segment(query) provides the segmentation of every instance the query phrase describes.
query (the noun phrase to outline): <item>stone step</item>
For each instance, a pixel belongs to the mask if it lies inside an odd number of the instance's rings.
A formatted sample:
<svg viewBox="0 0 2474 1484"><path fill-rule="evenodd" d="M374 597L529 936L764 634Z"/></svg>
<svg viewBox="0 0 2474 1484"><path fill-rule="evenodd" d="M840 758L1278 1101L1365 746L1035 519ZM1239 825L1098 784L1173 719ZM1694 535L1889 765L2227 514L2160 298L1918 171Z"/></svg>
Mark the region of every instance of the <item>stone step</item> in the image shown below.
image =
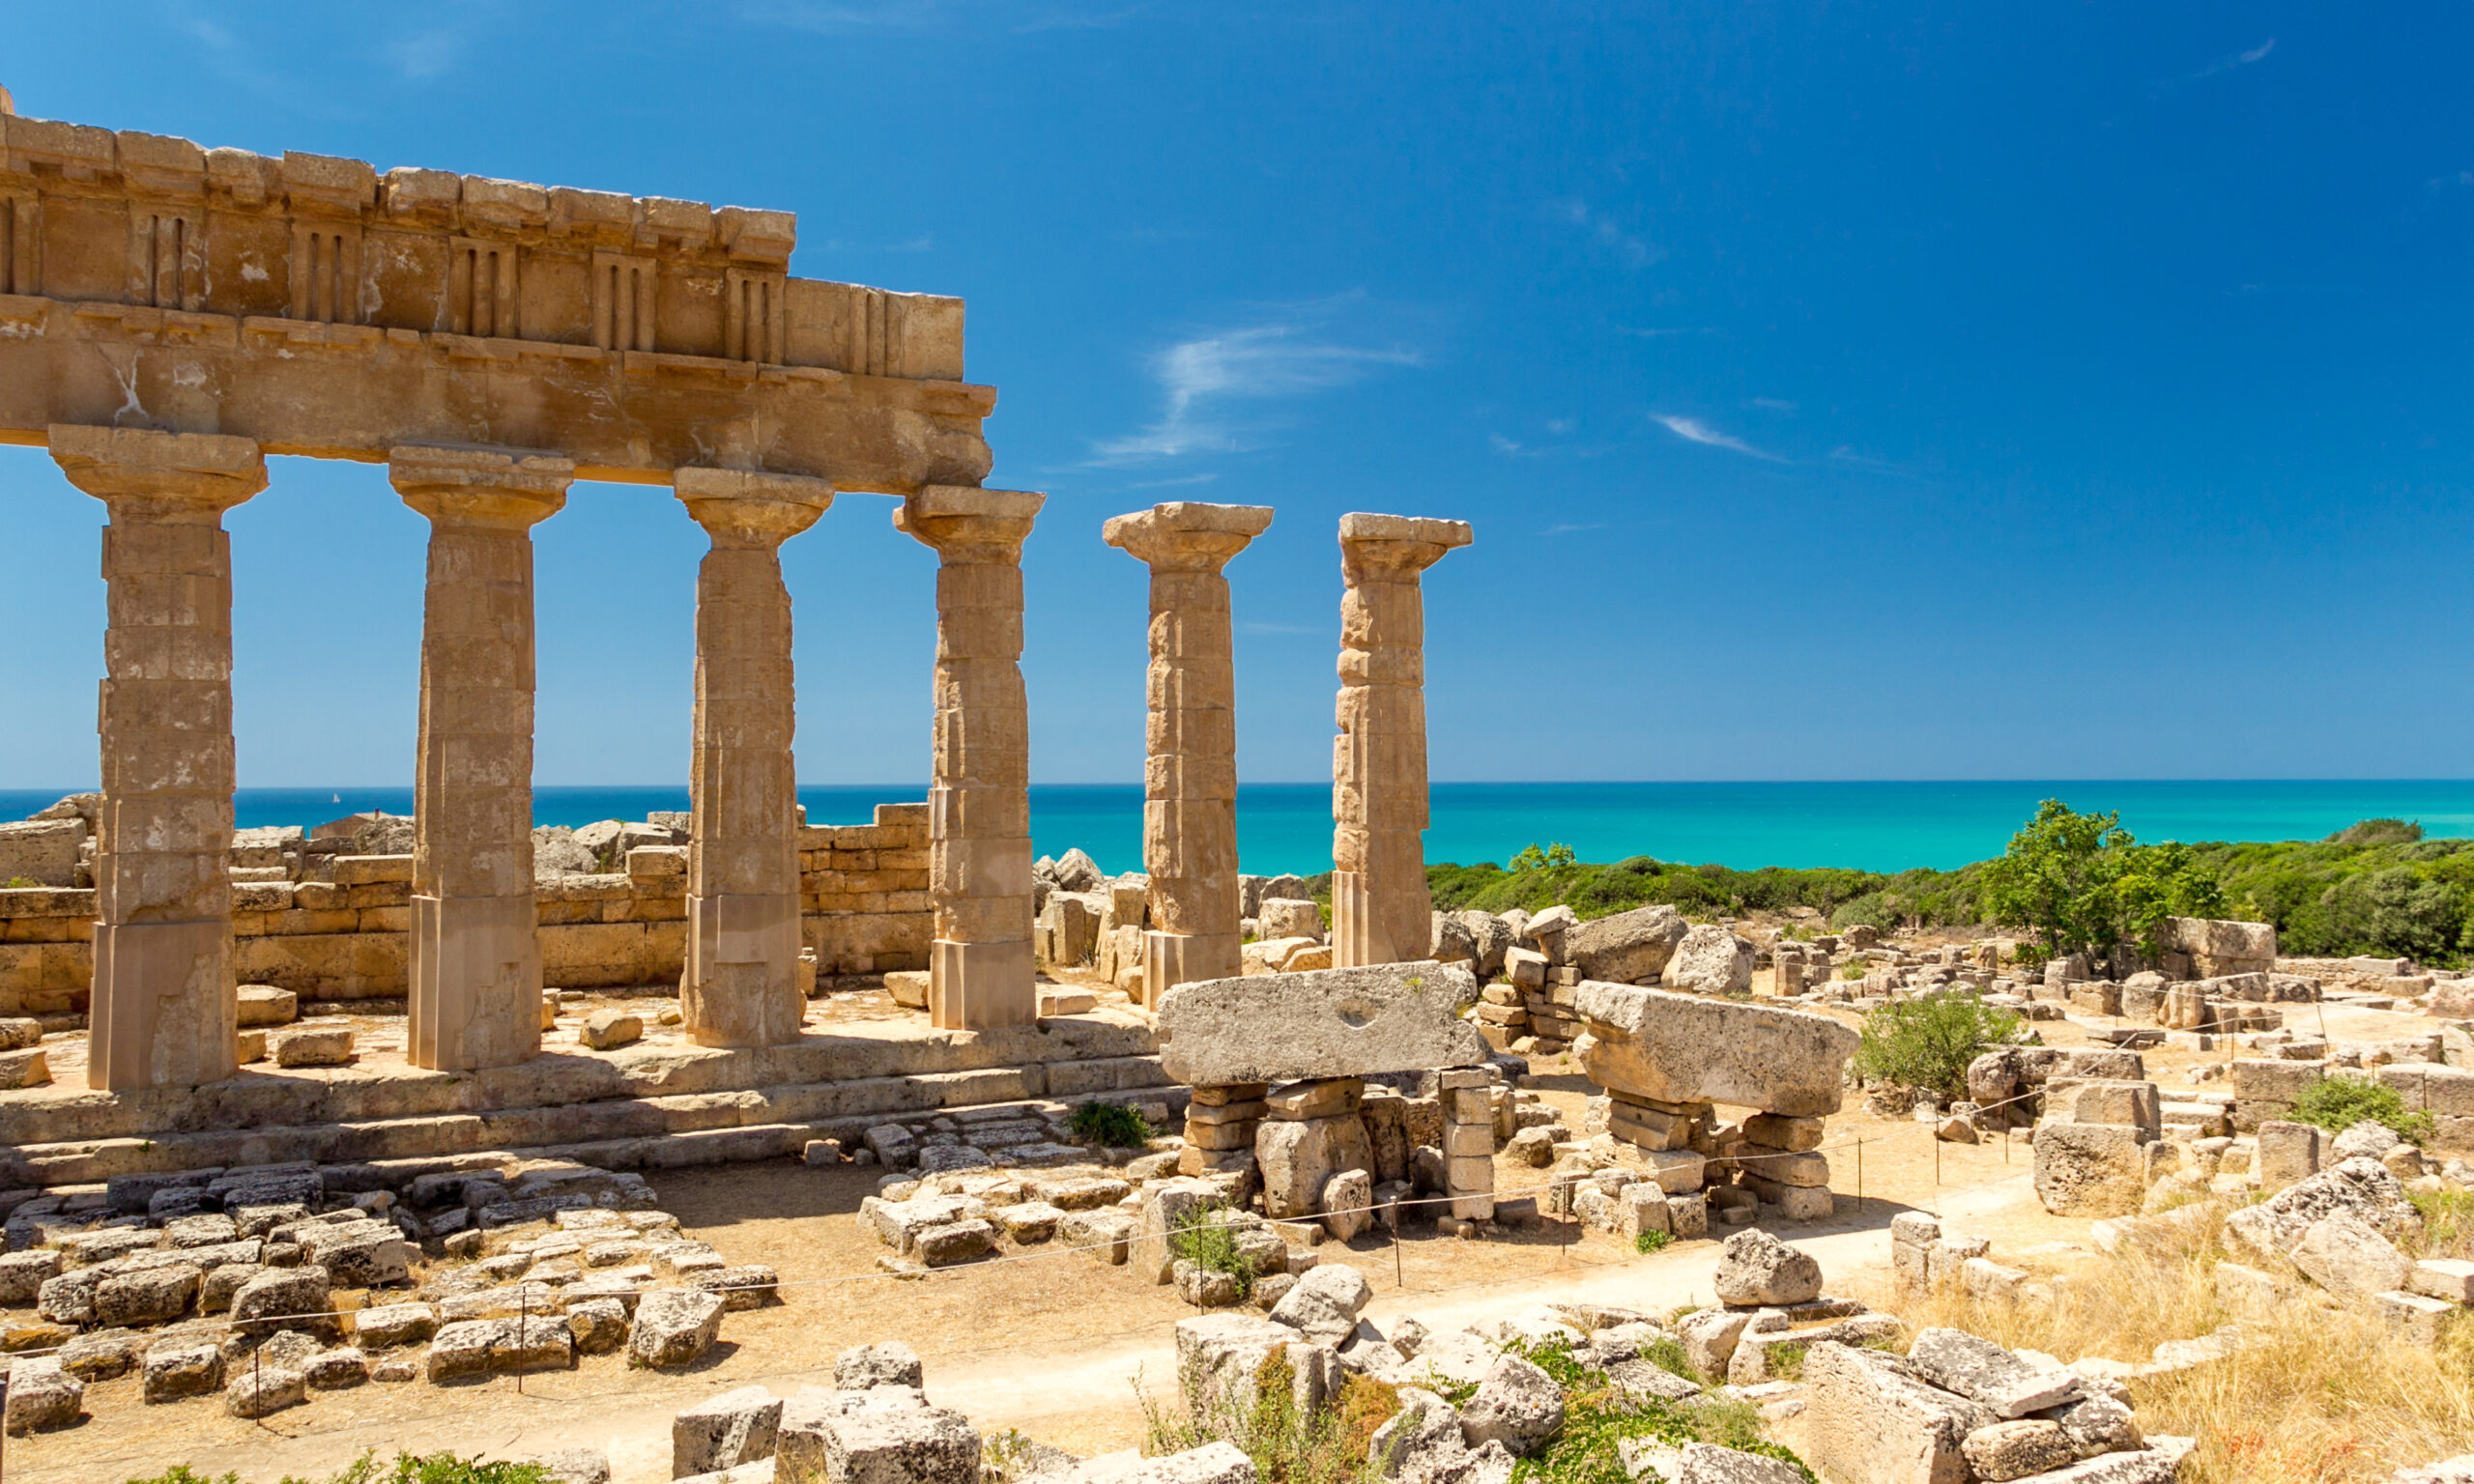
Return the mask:
<svg viewBox="0 0 2474 1484"><path fill-rule="evenodd" d="M325 1164L445 1158L495 1149L544 1153L614 1168L652 1168L795 1155L809 1137L851 1137L889 1116L1045 1098L1065 1100L1170 1085L1156 1056L1124 1056L655 1097L604 1099L469 1113L417 1113L365 1120L265 1125L79 1140L25 1142L0 1153L0 1180L16 1186L89 1184L120 1175L304 1160Z"/></svg>

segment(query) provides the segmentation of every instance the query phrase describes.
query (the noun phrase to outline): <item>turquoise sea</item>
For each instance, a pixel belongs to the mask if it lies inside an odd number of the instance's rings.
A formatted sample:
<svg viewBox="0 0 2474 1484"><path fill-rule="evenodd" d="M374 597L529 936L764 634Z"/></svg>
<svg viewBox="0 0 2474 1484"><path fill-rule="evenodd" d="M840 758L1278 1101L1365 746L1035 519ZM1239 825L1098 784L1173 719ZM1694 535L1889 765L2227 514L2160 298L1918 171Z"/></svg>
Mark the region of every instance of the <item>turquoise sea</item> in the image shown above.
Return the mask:
<svg viewBox="0 0 2474 1484"><path fill-rule="evenodd" d="M1955 867L1998 853L2043 798L2058 797L2079 810L2119 810L2125 827L2143 840L2312 840L2370 816L2417 819L2431 836L2474 837L2474 780L2441 781L2203 781L1435 784L1425 856L1431 862L1501 862L1528 843L1567 842L1586 862L1638 856L1739 868L1836 866L1879 870ZM1140 786L1051 785L1030 789L1034 847L1050 855L1079 845L1110 872L1140 869ZM1247 871L1315 873L1331 868L1330 789L1323 785L1254 785L1240 789L1240 861ZM241 788L235 801L240 825L309 824L366 809L410 813L410 787ZM537 822L572 825L688 807L684 785L626 787L543 786L534 791ZM814 823L866 823L876 803L925 799L925 785L809 786L798 791ZM23 817L68 789L0 789L0 819Z"/></svg>

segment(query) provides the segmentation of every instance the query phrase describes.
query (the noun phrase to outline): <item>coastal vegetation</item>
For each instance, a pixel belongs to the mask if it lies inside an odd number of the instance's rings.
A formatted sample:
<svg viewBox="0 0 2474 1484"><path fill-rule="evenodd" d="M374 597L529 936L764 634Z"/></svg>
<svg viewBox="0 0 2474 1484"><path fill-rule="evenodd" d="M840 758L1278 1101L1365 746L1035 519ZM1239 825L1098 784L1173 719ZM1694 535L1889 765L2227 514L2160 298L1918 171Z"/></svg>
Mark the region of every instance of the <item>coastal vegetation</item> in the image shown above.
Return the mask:
<svg viewBox="0 0 2474 1484"><path fill-rule="evenodd" d="M1740 870L1636 857L1614 863L1580 863L1567 850L1533 845L1506 866L1441 864L1427 868L1437 908L1538 911L1563 901L1586 919L1659 902L1700 919L1759 913L1805 917L1815 928L2013 927L2062 952L2145 939L2165 915L2227 916L2274 924L2286 955L2410 956L2429 965L2461 966L2474 959L2474 840L2430 840L2408 820L2368 819L2318 842L2140 843L2121 831L2114 813L2080 813L2051 801L2020 830L2006 855L1946 870L1920 869L1889 873L1832 868Z"/></svg>

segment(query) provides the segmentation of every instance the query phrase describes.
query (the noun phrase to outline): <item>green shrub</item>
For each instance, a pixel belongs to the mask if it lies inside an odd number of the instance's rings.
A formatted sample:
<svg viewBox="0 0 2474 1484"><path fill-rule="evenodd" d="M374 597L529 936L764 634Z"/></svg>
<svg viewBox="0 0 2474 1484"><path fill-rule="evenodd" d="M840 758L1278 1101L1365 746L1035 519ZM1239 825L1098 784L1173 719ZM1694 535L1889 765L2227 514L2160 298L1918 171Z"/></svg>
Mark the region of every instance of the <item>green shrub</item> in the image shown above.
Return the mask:
<svg viewBox="0 0 2474 1484"><path fill-rule="evenodd" d="M1251 1297L1256 1272L1252 1260L1239 1250L1235 1228L1228 1223L1226 1208L1212 1205L1193 1212L1168 1234L1168 1247L1173 1257L1191 1261L1203 1270L1228 1273L1235 1278L1241 1298Z"/></svg>
<svg viewBox="0 0 2474 1484"><path fill-rule="evenodd" d="M353 1463L321 1479L304 1479L286 1474L281 1484L550 1484L552 1476L542 1465L533 1462L493 1461L463 1457L446 1451L419 1455L398 1451L391 1463L381 1464L374 1449L360 1454ZM238 1473L229 1472L215 1479L195 1472L187 1465L175 1465L157 1475L128 1480L128 1484L237 1484Z"/></svg>
<svg viewBox="0 0 2474 1484"><path fill-rule="evenodd" d="M1638 1356L1680 1378L1704 1385L1709 1384L1709 1379L1699 1374L1691 1364L1680 1339L1670 1334L1661 1334L1639 1351Z"/></svg>
<svg viewBox="0 0 2474 1484"><path fill-rule="evenodd" d="M1986 1004L1972 994L1938 989L1913 1000L1888 1002L1867 1013L1854 1068L1865 1079L1932 1093L1948 1100L1963 1098L1967 1091L1966 1073L1969 1063L1988 1048L2026 1041L2026 1024L2012 1012Z"/></svg>
<svg viewBox="0 0 2474 1484"><path fill-rule="evenodd" d="M39 888L43 884L31 878L17 874L0 882L0 889L28 889Z"/></svg>
<svg viewBox="0 0 2474 1484"><path fill-rule="evenodd" d="M1128 1105L1094 1101L1079 1104L1071 1113L1069 1127L1078 1137L1094 1140L1111 1147L1139 1148L1154 1136L1155 1130L1139 1112Z"/></svg>
<svg viewBox="0 0 2474 1484"><path fill-rule="evenodd" d="M1645 1230L1638 1233L1633 1241L1636 1252L1646 1254L1657 1252L1671 1244L1672 1239L1670 1233L1654 1230Z"/></svg>
<svg viewBox="0 0 2474 1484"><path fill-rule="evenodd" d="M2341 1132L2367 1119L2382 1124L2416 1145L2425 1144L2434 1131L2434 1119L2428 1111L2408 1111L2397 1088L2353 1077L2330 1076L2309 1086L2295 1100L2288 1115L2291 1120Z"/></svg>
<svg viewBox="0 0 2474 1484"><path fill-rule="evenodd" d="M1145 1454L1155 1456L1183 1451L1218 1441L1227 1441L1249 1456L1262 1484L1375 1484L1367 1447L1373 1433L1399 1409L1395 1387L1361 1375L1346 1375L1336 1402L1311 1411L1300 1410L1294 1398L1294 1369L1283 1354L1275 1353L1256 1371L1251 1395L1222 1395L1200 1415L1170 1416L1136 1389L1146 1420Z"/></svg>
<svg viewBox="0 0 2474 1484"><path fill-rule="evenodd" d="M2325 838L2325 843L2349 846L2365 846L2411 843L2425 838L2421 824L2389 817L2363 820Z"/></svg>
<svg viewBox="0 0 2474 1484"><path fill-rule="evenodd" d="M1809 1482L1814 1476L1792 1452L1761 1438L1759 1413L1753 1406L1696 1399L1689 1407L1631 1395L1614 1384L1603 1371L1576 1356L1567 1341L1546 1345L1507 1347L1545 1370L1565 1392L1566 1417L1560 1433L1516 1464L1511 1484L1632 1484L1619 1449L1625 1440L1645 1438L1675 1444L1700 1441L1777 1459L1794 1467ZM1662 1367L1699 1383L1702 1379L1679 1368L1682 1347L1670 1337L1664 1343L1675 1348L1675 1357L1652 1356Z"/></svg>

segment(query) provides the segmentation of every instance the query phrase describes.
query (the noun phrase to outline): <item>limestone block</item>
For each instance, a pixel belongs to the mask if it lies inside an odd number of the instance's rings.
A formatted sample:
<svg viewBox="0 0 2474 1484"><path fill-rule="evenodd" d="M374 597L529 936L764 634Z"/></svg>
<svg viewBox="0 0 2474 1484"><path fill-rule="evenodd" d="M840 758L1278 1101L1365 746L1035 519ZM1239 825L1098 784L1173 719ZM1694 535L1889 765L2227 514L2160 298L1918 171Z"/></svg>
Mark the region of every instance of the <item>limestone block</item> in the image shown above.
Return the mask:
<svg viewBox="0 0 2474 1484"><path fill-rule="evenodd" d="M1676 989L1698 994L1731 995L1748 993L1756 954L1752 945L1737 936L1731 929L1713 925L1702 925L1690 928L1676 946L1663 973L1663 983Z"/></svg>
<svg viewBox="0 0 2474 1484"><path fill-rule="evenodd" d="M1203 981L1172 987L1159 1002L1157 1032L1167 1075L1190 1086L1339 1076L1482 1064L1488 1052L1475 1029L1458 1019L1459 1012L1478 997L1475 980L1466 967L1428 961Z"/></svg>
<svg viewBox="0 0 2474 1484"><path fill-rule="evenodd" d="M1820 1014L1595 981L1579 985L1575 1007L1590 1023L1590 1033L1574 1045L1585 1071L1602 1086L1674 1104L1726 1102L1793 1117L1819 1117L1838 1110L1841 1101L1843 1070L1860 1039L1854 1030Z"/></svg>
<svg viewBox="0 0 2474 1484"><path fill-rule="evenodd" d="M2295 1268L2345 1301L2367 1302L2376 1294L2406 1288L2415 1265L2378 1231L2349 1212L2337 1211L2314 1223L2289 1254Z"/></svg>
<svg viewBox="0 0 2474 1484"><path fill-rule="evenodd" d="M2143 1141L2138 1129L2123 1126L2046 1123L2036 1129L2033 1147L2033 1178L2039 1199L2049 1213L2108 1218L2137 1213L2145 1192Z"/></svg>
<svg viewBox="0 0 2474 1484"><path fill-rule="evenodd" d="M1962 1484L1971 1476L1962 1450L1966 1437L1997 1420L1985 1407L1916 1380L1893 1357L1826 1340L1811 1346L1802 1372L1806 1402L1802 1457L1823 1477L1894 1484Z"/></svg>
<svg viewBox="0 0 2474 1484"><path fill-rule="evenodd" d="M427 1380L435 1383L471 1377L571 1365L574 1354L574 1336L563 1316L553 1314L469 1320L445 1325L433 1335L425 1361Z"/></svg>
<svg viewBox="0 0 2474 1484"><path fill-rule="evenodd" d="M1319 942L1323 939L1324 931L1320 907L1310 899L1271 899L1262 902L1257 914L1259 939L1301 937Z"/></svg>
<svg viewBox="0 0 2474 1484"><path fill-rule="evenodd" d="M1495 1364L1462 1411L1461 1424L1464 1441L1473 1447L1496 1441L1517 1457L1533 1451L1562 1428L1566 1412L1562 1390L1545 1371L1517 1356L1505 1355Z"/></svg>
<svg viewBox="0 0 2474 1484"><path fill-rule="evenodd" d="M238 1024L244 1028L289 1024L298 1016L298 997L293 991L271 985L250 984L238 987Z"/></svg>
<svg viewBox="0 0 2474 1484"><path fill-rule="evenodd" d="M1690 927L1673 906L1658 903L1577 924L1565 934L1563 949L1566 960L1575 965L1585 979L1620 983L1636 983L1656 978L1667 966Z"/></svg>
<svg viewBox="0 0 2474 1484"><path fill-rule="evenodd" d="M41 1356L15 1361L9 1370L5 1413L0 1414L0 1424L12 1437L69 1426L77 1421L83 1411L84 1384L66 1370L58 1357Z"/></svg>
<svg viewBox="0 0 2474 1484"><path fill-rule="evenodd" d="M225 1368L221 1351L213 1339L180 1335L156 1342L146 1353L142 1364L142 1393L147 1403L163 1403L190 1396L210 1394L222 1387Z"/></svg>
<svg viewBox="0 0 2474 1484"><path fill-rule="evenodd" d="M1254 1156L1263 1183L1264 1213L1274 1219L1298 1219L1319 1214L1323 1190L1332 1177L1344 1170L1371 1170L1372 1151L1362 1121L1353 1114L1331 1118L1294 1121L1266 1121L1256 1127Z"/></svg>
<svg viewBox="0 0 2474 1484"><path fill-rule="evenodd" d="M783 1410L783 1401L759 1384L739 1387L697 1402L675 1414L672 1426L672 1478L743 1467L772 1457Z"/></svg>
<svg viewBox="0 0 2474 1484"><path fill-rule="evenodd" d="M721 1296L694 1288L664 1288L646 1292L637 1302L627 1351L630 1365L662 1368L688 1364L701 1357L718 1337L724 1307Z"/></svg>
<svg viewBox="0 0 2474 1484"><path fill-rule="evenodd" d="M291 1068L346 1066L355 1059L355 1034L348 1027L320 1027L296 1029L269 1037L276 1066Z"/></svg>
<svg viewBox="0 0 2474 1484"><path fill-rule="evenodd" d="M2264 1195L2272 1195L2318 1172L2324 1161L2325 1133L2315 1126L2275 1120L2261 1123L2257 1131L2255 1162L2258 1187Z"/></svg>
<svg viewBox="0 0 2474 1484"><path fill-rule="evenodd" d="M2082 1395L2084 1383L2077 1373L2056 1365L2034 1365L1995 1343L1956 1328L1929 1328L1919 1331L1910 1349L1908 1365L1916 1375L1938 1386L1984 1406L2000 1419L2015 1419L2067 1404Z"/></svg>
<svg viewBox="0 0 2474 1484"><path fill-rule="evenodd" d="M1819 1297L1823 1280L1819 1261L1759 1229L1748 1229L1727 1239L1713 1282L1715 1294L1723 1304L1740 1307L1803 1303Z"/></svg>
<svg viewBox="0 0 2474 1484"><path fill-rule="evenodd" d="M579 1040L588 1047L599 1050L613 1049L640 1041L644 1032L641 1016L613 1007L606 1007L590 1013L579 1032Z"/></svg>

